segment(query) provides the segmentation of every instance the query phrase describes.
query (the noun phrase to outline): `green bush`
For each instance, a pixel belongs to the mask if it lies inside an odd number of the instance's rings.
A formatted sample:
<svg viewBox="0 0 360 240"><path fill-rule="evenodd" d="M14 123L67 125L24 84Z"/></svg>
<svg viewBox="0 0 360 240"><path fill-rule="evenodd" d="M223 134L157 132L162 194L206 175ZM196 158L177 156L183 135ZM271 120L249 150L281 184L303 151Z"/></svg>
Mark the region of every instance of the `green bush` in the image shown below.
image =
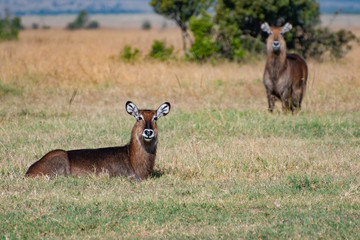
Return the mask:
<svg viewBox="0 0 360 240"><path fill-rule="evenodd" d="M155 40L152 46L152 48L149 54L150 57L156 59L163 61L170 59L172 56L172 55L174 48L173 46L167 47L166 46L165 42Z"/></svg>
<svg viewBox="0 0 360 240"><path fill-rule="evenodd" d="M306 48L307 52L307 56L309 56L320 60L322 56L326 53L330 53L331 57L339 58L343 57L348 51L352 49L352 47L349 43L352 41L359 41L356 37L351 31L347 31L343 29L336 32L332 32L327 28L321 28L313 30L311 33L312 39L313 40L308 42Z"/></svg>
<svg viewBox="0 0 360 240"><path fill-rule="evenodd" d="M85 27L88 29L98 29L99 27L99 23L96 21L92 21Z"/></svg>
<svg viewBox="0 0 360 240"><path fill-rule="evenodd" d="M78 15L74 21L68 24L66 28L70 30L85 29L83 28L90 29L95 29L99 28L99 24L97 21L93 21L89 22L89 16L87 12L88 11L83 10L81 11L80 11Z"/></svg>
<svg viewBox="0 0 360 240"><path fill-rule="evenodd" d="M314 56L320 58L324 53L328 52L335 57L342 57L350 47L350 42L356 39L354 35L348 31L341 30L337 32L331 32L327 29L319 27L320 20L319 3L315 0L283 0L279 1L257 0L244 0L240 1L234 0L218 0L215 9L214 24L218 26L217 39L220 49L219 53L224 57L232 60L245 56L246 52L255 53L259 53L263 52L265 48L260 39L264 42L267 35L261 32L260 26L263 22L267 22L272 26L283 26L287 21L293 25L293 29L285 35L288 49L293 49L305 57Z"/></svg>
<svg viewBox="0 0 360 240"><path fill-rule="evenodd" d="M195 40L190 49L189 48L189 53L188 57L189 59L202 62L205 61L216 54L218 50L217 46L214 40L213 41L214 36L214 32L212 20L209 14L203 12L201 18L191 17L190 22L189 29L193 32Z"/></svg>
<svg viewBox="0 0 360 240"><path fill-rule="evenodd" d="M11 18L9 16L3 19L0 19L0 40L14 40L18 39L18 36L19 30L23 29L22 25L21 24L21 20L19 17Z"/></svg>
<svg viewBox="0 0 360 240"><path fill-rule="evenodd" d="M209 9L212 5L215 0L195 0L197 1L189 0L151 0L149 4L152 6L155 12L175 21L175 22L182 32L183 48L185 54L188 54L187 42L191 42L191 38L188 32L188 25L189 21L193 16L197 16L203 11Z"/></svg>
<svg viewBox="0 0 360 240"><path fill-rule="evenodd" d="M150 30L151 28L151 24L149 20L144 20L142 24L142 27L140 27L144 30Z"/></svg>
<svg viewBox="0 0 360 240"><path fill-rule="evenodd" d="M138 58L139 52L139 50L135 48L132 52L131 46L127 45L125 45L121 52L121 59L123 59L125 61L130 62L134 61Z"/></svg>
<svg viewBox="0 0 360 240"><path fill-rule="evenodd" d="M32 23L32 29L38 29L39 27L40 26L36 23Z"/></svg>

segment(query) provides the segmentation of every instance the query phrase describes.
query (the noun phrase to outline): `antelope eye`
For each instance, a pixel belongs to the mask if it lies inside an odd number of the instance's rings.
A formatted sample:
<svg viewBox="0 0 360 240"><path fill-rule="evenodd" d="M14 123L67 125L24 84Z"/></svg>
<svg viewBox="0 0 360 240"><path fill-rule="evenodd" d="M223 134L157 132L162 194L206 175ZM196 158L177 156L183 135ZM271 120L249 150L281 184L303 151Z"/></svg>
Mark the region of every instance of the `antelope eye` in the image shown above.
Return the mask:
<svg viewBox="0 0 360 240"><path fill-rule="evenodd" d="M138 119L139 121L144 120L143 116L139 116Z"/></svg>
<svg viewBox="0 0 360 240"><path fill-rule="evenodd" d="M153 118L154 122L155 121L158 119L155 115Z"/></svg>

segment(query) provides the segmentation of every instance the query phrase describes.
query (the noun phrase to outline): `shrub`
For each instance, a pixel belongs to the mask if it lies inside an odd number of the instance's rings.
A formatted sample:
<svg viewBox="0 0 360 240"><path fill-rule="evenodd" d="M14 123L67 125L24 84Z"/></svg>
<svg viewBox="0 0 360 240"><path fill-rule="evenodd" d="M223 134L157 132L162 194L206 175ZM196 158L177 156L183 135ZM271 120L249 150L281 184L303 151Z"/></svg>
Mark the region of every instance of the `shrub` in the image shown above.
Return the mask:
<svg viewBox="0 0 360 240"><path fill-rule="evenodd" d="M207 10L212 4L215 0L195 0L197 1L189 0L151 0L149 4L152 6L155 12L175 21L178 27L181 29L182 33L183 45L183 49L186 54L188 53L187 42L191 42L190 37L188 33L188 23L191 17L199 15L203 10Z"/></svg>
<svg viewBox="0 0 360 240"><path fill-rule="evenodd" d="M85 27L88 29L98 29L99 27L99 23L96 21L92 21Z"/></svg>
<svg viewBox="0 0 360 240"><path fill-rule="evenodd" d="M94 29L99 28L99 23L96 21L91 21L89 24L89 17L88 13L84 10L81 10L78 15L74 21L68 24L66 28L70 30L82 29L85 28L90 29Z"/></svg>
<svg viewBox="0 0 360 240"><path fill-rule="evenodd" d="M67 29L72 30L84 28L88 21L88 14L85 10L81 10L83 11L80 11L76 19L72 22L67 25Z"/></svg>
<svg viewBox="0 0 360 240"><path fill-rule="evenodd" d="M131 46L127 45L125 45L121 52L121 59L126 60L124 61L130 62L136 60L139 54L139 50L135 48L132 52Z"/></svg>
<svg viewBox="0 0 360 240"><path fill-rule="evenodd" d="M214 55L218 51L216 43L213 40L213 35L214 33L212 21L210 15L204 12L200 18L193 17L190 19L190 23L189 28L193 32L195 40L189 51L190 53L188 57L190 59L198 61L205 61Z"/></svg>
<svg viewBox="0 0 360 240"><path fill-rule="evenodd" d="M166 46L165 42L155 40L152 46L152 48L149 54L150 57L156 59L163 61L170 59L172 55L174 48L173 46L167 47Z"/></svg>
<svg viewBox="0 0 360 240"><path fill-rule="evenodd" d="M305 49L307 54L306 55L320 60L322 56L326 53L330 53L331 56L335 58L340 58L344 56L348 51L352 49L352 47L350 44L351 41L360 41L356 37L351 31L347 31L342 29L336 32L332 32L327 28L320 28L312 31L309 35L311 34L310 40L306 43Z"/></svg>
<svg viewBox="0 0 360 240"><path fill-rule="evenodd" d="M245 52L258 53L263 52L265 48L259 39L265 40L266 34L261 32L260 27L261 23L266 22L273 26L281 26L289 21L294 27L285 37L288 49L293 49L305 57L314 56L319 57L327 51L334 57L342 57L350 47L350 42L356 39L354 35L350 32L342 30L335 32L331 32L325 28L319 28L320 19L319 4L314 0L289 0L279 1L257 0L258 1L248 0L237 1L235 0L218 0L216 7L216 12L214 22L218 27L217 40L220 47L220 54L224 57L231 59L243 56Z"/></svg>
<svg viewBox="0 0 360 240"><path fill-rule="evenodd" d="M32 23L32 29L38 29L39 27L38 23Z"/></svg>
<svg viewBox="0 0 360 240"><path fill-rule="evenodd" d="M144 30L150 30L151 28L151 24L149 20L144 20L142 24L142 27L140 27Z"/></svg>
<svg viewBox="0 0 360 240"><path fill-rule="evenodd" d="M6 18L2 19L0 19L0 40L13 40L18 39L18 34L20 29L24 29L23 28L21 24L21 19L17 17L13 18L10 18L8 15Z"/></svg>

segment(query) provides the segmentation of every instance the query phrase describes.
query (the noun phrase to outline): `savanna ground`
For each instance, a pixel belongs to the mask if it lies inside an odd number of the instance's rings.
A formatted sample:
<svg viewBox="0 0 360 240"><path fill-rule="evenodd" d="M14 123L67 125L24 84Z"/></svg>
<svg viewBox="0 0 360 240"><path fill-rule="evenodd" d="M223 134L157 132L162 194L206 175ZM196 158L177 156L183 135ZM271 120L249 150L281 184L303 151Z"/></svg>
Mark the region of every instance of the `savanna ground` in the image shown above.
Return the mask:
<svg viewBox="0 0 360 240"><path fill-rule="evenodd" d="M80 31L72 32L62 30L34 31L21 31L19 41L0 43L0 239L37 239L41 238L66 239L218 238L229 239L356 239L360 237L360 46L354 44L354 50L341 60L308 61L310 71L306 96L303 103L303 111L295 115L281 113L278 101L276 113L269 115L262 78L264 60L251 60L247 64L225 63L201 65L180 60L165 62L141 59L133 63L125 63L117 58L125 43L137 48L145 55L149 52L153 40L164 40L175 47L181 56L181 37L178 30L169 29L164 31L118 30ZM124 105L129 99L142 108L156 108L166 100L172 103L171 113L158 121L160 137L154 177L140 183L133 183L121 177L48 178L26 179L24 174L30 165L51 149L91 148L122 145L128 142L134 119L126 113Z"/></svg>

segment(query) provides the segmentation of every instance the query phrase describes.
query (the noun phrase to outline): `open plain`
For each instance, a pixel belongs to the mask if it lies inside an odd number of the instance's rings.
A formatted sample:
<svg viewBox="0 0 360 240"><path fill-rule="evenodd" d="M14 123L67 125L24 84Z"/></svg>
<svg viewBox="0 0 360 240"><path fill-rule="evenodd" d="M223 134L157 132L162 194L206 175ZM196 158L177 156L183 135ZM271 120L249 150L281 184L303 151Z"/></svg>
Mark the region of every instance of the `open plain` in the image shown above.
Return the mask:
<svg viewBox="0 0 360 240"><path fill-rule="evenodd" d="M308 59L309 74L307 90L300 113L294 115L281 113L280 102L276 102L275 114L268 114L265 91L262 81L265 57L253 58L242 64L224 62L197 64L181 60L181 33L176 29L153 30L115 29L69 31L57 29L53 30L26 30L21 32L18 41L0 42L0 239L156 239L160 238L191 239L197 238L232 239L360 239L360 46L354 43L352 51L339 61L327 57L321 62ZM125 104L129 99L142 108L156 108L167 100L173 105L170 114L159 120L159 142L154 177L140 183L133 183L121 177L111 178L107 176L78 178L68 177L27 179L23 176L29 166L50 150L60 148L64 150L125 145L130 138L130 132L135 120L125 112ZM162 62L146 58L154 40L165 40L167 44L174 46L178 59ZM126 63L118 56L125 45L140 49L142 57L133 63ZM356 34L360 35L360 29L353 29Z"/></svg>

